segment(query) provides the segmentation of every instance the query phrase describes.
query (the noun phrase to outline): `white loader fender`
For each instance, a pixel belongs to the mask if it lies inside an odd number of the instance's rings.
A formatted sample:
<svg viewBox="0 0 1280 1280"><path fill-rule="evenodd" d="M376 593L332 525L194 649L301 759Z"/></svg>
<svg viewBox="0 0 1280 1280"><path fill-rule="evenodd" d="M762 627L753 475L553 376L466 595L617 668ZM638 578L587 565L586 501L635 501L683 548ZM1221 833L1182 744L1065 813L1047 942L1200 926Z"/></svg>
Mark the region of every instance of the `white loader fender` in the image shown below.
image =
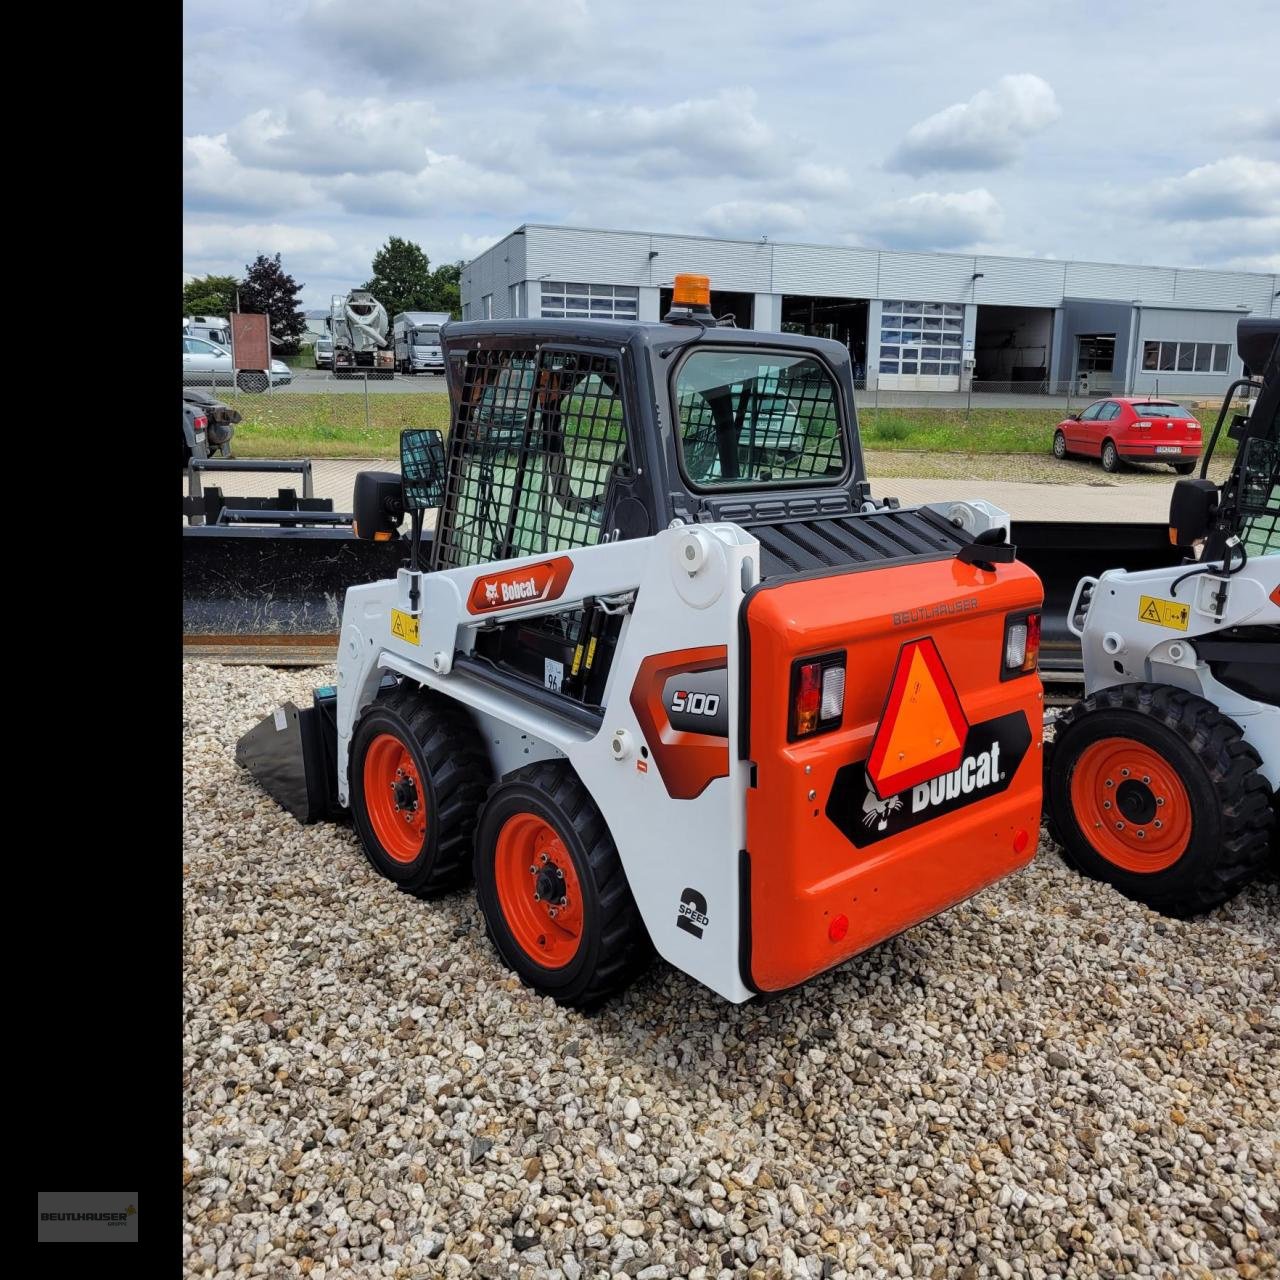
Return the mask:
<svg viewBox="0 0 1280 1280"><path fill-rule="evenodd" d="M739 856L745 840L745 807L750 763L738 760L740 650L737 621L744 593L759 580L759 545L755 538L734 525L701 525L696 531L707 553L692 576L686 571L689 528L658 533L611 666L604 728L596 740L566 747L567 755L603 813L649 935L660 955L730 1001L743 1002L754 994L743 984L739 969L740 911ZM701 766L677 754L688 747L671 746L669 724L652 710L669 684L674 696L682 691L676 673L687 670L723 683L723 704L705 690L691 699L708 719L707 749L723 752L705 771L719 776L694 776Z"/></svg>

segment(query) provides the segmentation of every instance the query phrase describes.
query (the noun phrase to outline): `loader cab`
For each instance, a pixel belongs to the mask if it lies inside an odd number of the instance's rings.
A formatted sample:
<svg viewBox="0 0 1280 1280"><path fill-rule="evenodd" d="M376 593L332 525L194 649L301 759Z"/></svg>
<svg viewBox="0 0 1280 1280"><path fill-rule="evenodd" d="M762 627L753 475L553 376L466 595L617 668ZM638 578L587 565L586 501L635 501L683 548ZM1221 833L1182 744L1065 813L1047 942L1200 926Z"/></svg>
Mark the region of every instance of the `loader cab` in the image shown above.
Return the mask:
<svg viewBox="0 0 1280 1280"><path fill-rule="evenodd" d="M1221 560L1230 538L1238 536L1248 555L1280 553L1280 318L1244 317L1237 324L1237 347L1252 375L1239 379L1228 388L1203 457L1200 476L1178 481L1170 503L1169 538L1175 545L1188 548L1202 542L1201 560ZM1234 441L1238 449L1227 479L1219 486L1208 479L1208 465L1224 438ZM1249 413L1233 412L1234 399L1240 393L1256 395Z"/></svg>
<svg viewBox="0 0 1280 1280"><path fill-rule="evenodd" d="M721 327L691 308L692 320L658 323L533 319L449 324L443 335L451 414L445 497L435 530L430 565L434 571L647 536L676 522L735 520L745 524L791 511L854 513L867 495L853 405L852 369L846 348L822 339ZM592 706L600 701L620 620L594 607L482 632L476 653L504 670Z"/></svg>

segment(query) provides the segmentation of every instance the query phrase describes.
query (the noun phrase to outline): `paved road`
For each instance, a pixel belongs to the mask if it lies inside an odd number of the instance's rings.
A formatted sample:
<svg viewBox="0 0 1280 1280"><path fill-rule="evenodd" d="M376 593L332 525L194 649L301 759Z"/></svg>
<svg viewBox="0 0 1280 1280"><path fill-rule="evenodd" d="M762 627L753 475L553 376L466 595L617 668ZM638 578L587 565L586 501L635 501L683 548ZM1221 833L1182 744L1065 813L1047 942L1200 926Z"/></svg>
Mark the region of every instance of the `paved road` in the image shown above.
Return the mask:
<svg viewBox="0 0 1280 1280"><path fill-rule="evenodd" d="M1019 519L1108 522L1162 522L1167 520L1170 494L1175 477L1142 472L1106 477L1100 470L1086 483L1053 483L961 478L892 478L876 481L875 454L867 455L875 497L896 496L906 505L970 498L987 499ZM398 470L398 463L388 460L315 459L312 465L315 496L332 498L336 509L350 511L356 472L363 470ZM301 489L301 479L295 476L238 474L209 478L209 484L219 484L228 493L250 496L270 496L283 486Z"/></svg>

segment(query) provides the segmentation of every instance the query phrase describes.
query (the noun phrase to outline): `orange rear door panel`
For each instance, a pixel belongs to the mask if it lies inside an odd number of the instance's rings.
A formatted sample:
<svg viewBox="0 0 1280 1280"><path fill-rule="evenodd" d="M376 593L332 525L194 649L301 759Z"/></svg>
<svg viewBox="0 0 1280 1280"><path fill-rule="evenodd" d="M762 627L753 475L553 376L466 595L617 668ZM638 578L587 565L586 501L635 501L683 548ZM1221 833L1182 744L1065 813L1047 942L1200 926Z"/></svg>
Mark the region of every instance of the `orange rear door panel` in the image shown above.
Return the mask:
<svg viewBox="0 0 1280 1280"><path fill-rule="evenodd" d="M749 754L756 767L755 784L746 794L750 919L744 979L761 991L790 987L964 899L1031 860L1036 846L1041 802L1043 690L1037 674L1001 680L1006 619L1012 613L1040 607L1043 592L1037 575L1017 562L985 571L952 558L767 584L747 599ZM864 770L904 644L926 637L935 644L969 725L964 760L949 773L891 796L877 796ZM845 707L840 729L788 744L790 674L794 659L844 649L847 654Z"/></svg>

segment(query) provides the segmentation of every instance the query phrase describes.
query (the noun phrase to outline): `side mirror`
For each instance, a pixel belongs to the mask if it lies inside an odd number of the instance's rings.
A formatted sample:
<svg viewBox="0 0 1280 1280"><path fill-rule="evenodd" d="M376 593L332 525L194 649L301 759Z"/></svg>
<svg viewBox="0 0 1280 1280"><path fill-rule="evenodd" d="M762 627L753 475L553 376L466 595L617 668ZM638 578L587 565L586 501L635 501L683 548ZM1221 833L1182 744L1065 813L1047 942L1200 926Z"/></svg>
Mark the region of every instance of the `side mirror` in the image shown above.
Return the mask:
<svg viewBox="0 0 1280 1280"><path fill-rule="evenodd" d="M1073 412L1068 415L1070 420L1077 421L1077 422L1081 420L1081 412Z"/></svg>
<svg viewBox="0 0 1280 1280"><path fill-rule="evenodd" d="M1171 544L1180 547L1188 547L1209 533L1218 508L1219 488L1209 479L1187 478L1176 482L1171 502L1169 521L1169 536Z"/></svg>
<svg viewBox="0 0 1280 1280"><path fill-rule="evenodd" d="M1250 518L1280 514L1280 443L1261 437L1255 437L1246 441L1240 462L1241 469L1237 497L1237 508L1241 517Z"/></svg>
<svg viewBox="0 0 1280 1280"><path fill-rule="evenodd" d="M401 431L401 469L404 509L408 511L420 511L440 507L444 499L446 464L446 455L442 432L438 429L409 428Z"/></svg>

